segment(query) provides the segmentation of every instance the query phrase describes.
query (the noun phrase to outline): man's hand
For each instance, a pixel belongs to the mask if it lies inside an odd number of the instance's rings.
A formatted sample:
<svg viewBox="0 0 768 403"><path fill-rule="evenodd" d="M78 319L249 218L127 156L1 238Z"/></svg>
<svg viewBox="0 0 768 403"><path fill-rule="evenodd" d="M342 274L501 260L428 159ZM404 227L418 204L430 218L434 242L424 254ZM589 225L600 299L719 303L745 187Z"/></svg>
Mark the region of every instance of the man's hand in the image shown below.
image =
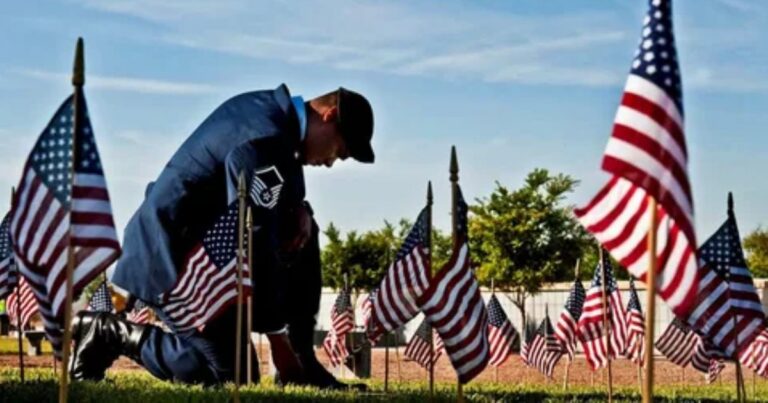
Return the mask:
<svg viewBox="0 0 768 403"><path fill-rule="evenodd" d="M310 238L312 233L312 217L310 208L305 203L295 209L293 219L296 224L294 237L283 242L282 249L287 252L295 252L303 248L306 243Z"/></svg>
<svg viewBox="0 0 768 403"><path fill-rule="evenodd" d="M270 348L272 352L272 359L279 375L279 379L283 385L291 383L297 384L301 384L305 383L305 377L304 370L288 339L287 334L283 333L267 334L270 344Z"/></svg>

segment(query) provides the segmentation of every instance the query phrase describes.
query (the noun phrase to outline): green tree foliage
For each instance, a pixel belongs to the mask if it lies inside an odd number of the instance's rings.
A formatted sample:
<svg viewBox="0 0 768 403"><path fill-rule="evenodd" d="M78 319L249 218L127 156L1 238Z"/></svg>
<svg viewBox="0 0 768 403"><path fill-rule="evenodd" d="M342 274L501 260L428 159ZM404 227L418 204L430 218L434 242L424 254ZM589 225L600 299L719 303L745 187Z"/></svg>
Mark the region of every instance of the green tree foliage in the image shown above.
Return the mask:
<svg viewBox="0 0 768 403"><path fill-rule="evenodd" d="M757 229L746 236L743 243L745 249L748 265L753 274L754 277L764 278L768 277L768 231L759 227Z"/></svg>
<svg viewBox="0 0 768 403"><path fill-rule="evenodd" d="M477 204L469 208L473 214L470 220L470 241L478 278L482 285L490 286L493 279L497 288L512 293L512 301L525 317L524 306L526 298L540 291L545 282L573 279L575 263L591 248L595 248L594 241L574 218L570 207L563 204L564 198L577 187L578 181L569 176L561 174L551 175L546 169L536 169L527 175L523 187L512 191L499 183L489 197L477 199Z"/></svg>

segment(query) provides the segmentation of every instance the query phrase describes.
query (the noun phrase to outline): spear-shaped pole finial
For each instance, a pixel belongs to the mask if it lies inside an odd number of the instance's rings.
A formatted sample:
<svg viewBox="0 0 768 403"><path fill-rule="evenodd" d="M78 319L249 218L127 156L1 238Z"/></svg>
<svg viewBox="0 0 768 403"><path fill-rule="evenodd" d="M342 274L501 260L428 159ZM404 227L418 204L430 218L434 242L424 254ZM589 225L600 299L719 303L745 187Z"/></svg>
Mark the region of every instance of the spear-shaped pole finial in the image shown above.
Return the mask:
<svg viewBox="0 0 768 403"><path fill-rule="evenodd" d="M451 150L450 169L449 167L450 176L450 180L453 184L458 182L458 174L459 170L456 151L456 147L452 146Z"/></svg>
<svg viewBox="0 0 768 403"><path fill-rule="evenodd" d="M81 37L77 40L73 71L72 82L73 86L80 87L84 86L85 82L85 73L84 50L84 43Z"/></svg>
<svg viewBox="0 0 768 403"><path fill-rule="evenodd" d="M728 192L728 201L727 199L728 207L728 213L729 215L733 215L734 211L734 205L733 196L732 192Z"/></svg>

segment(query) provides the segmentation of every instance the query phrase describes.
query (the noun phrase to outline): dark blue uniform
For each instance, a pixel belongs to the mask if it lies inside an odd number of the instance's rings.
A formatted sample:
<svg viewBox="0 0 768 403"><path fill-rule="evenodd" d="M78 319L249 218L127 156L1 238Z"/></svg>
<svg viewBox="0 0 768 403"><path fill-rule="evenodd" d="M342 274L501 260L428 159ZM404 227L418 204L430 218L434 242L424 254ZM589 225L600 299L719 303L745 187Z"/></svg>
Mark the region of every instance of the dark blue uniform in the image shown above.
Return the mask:
<svg viewBox="0 0 768 403"><path fill-rule="evenodd" d="M245 93L226 101L202 123L173 156L156 181L148 187L146 198L126 227L123 248L112 282L156 308L161 304L161 295L173 287L181 270L185 256L203 235L237 198L237 175L243 171L249 184L255 173L273 168L279 173L281 184L277 190L256 204L254 211L254 307L270 307L254 310L254 330L265 332L278 330L291 322L303 339L311 336L320 296L320 272L316 225L311 240L298 258L284 264L278 253L280 241L291 237L292 225L284 225L303 202L305 191L300 152L300 130L298 118L287 88L283 85L274 90ZM142 362L149 371L159 378L193 382L213 383L231 380L234 356L234 309L229 309L207 325L203 332L194 331L167 333L153 327L141 351ZM294 274L307 276L291 284L304 293L297 302L285 297L283 276ZM299 268L309 264L313 267L307 273L299 274ZM163 320L162 310L155 310Z"/></svg>

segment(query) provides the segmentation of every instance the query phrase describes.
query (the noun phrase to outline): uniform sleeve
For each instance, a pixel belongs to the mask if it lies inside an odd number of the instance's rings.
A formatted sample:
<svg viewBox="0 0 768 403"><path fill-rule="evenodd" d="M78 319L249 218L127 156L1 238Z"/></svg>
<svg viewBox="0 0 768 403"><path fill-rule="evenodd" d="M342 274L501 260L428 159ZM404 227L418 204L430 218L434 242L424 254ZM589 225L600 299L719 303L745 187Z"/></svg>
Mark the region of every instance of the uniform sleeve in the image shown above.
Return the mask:
<svg viewBox="0 0 768 403"><path fill-rule="evenodd" d="M278 141L273 139L262 139L257 141L247 142L237 147L229 153L225 161L227 181L227 192L228 204L234 203L237 199L238 176L240 172L244 173L248 203L252 206L254 213L254 225L258 225L260 220L268 216L285 224L289 222L298 207L303 205L305 193L303 173L300 165ZM281 232L286 231L286 225L280 225ZM291 234L281 234L281 236L288 236Z"/></svg>

